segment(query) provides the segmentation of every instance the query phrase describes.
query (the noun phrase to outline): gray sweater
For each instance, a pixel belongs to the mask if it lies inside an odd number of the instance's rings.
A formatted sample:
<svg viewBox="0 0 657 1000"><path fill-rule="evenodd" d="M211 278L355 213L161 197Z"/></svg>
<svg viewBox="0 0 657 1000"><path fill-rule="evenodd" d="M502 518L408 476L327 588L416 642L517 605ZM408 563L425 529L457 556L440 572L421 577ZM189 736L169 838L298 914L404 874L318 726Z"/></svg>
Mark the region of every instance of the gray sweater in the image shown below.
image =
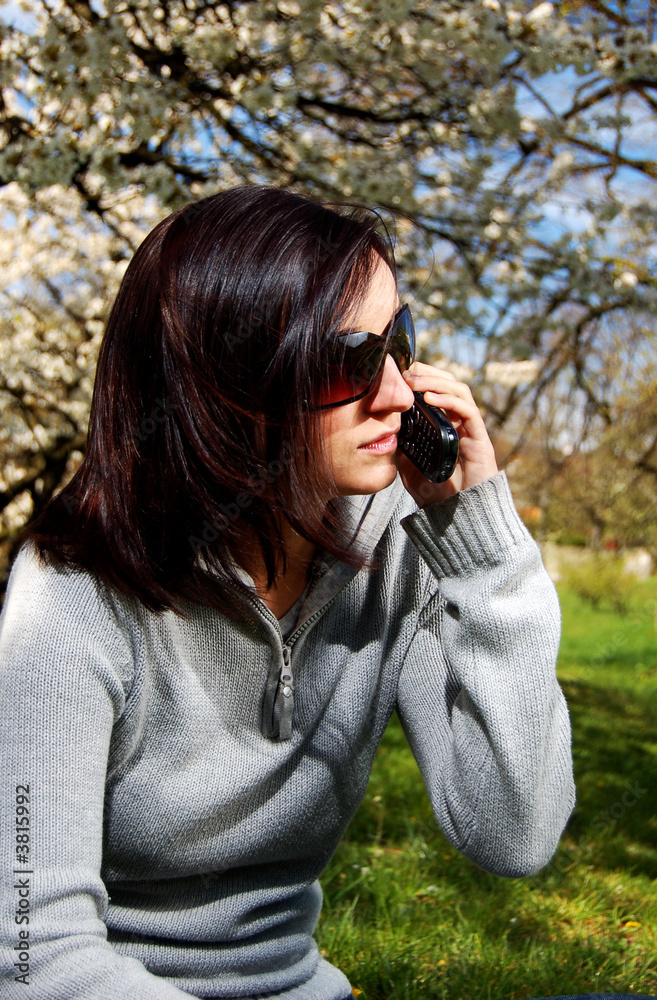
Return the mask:
<svg viewBox="0 0 657 1000"><path fill-rule="evenodd" d="M321 908L318 880L364 795L375 750L395 706L421 771L439 824L452 844L486 870L514 877L547 864L574 803L568 712L554 673L560 618L557 598L534 543L516 514L504 473L438 504L420 511L399 481L375 496L345 498L342 507L360 547L376 554L379 569L354 571L332 557L321 560L293 631L284 643L278 621L256 597L253 623L237 623L209 608L188 604L191 618L149 612L142 604L103 587L90 573L41 566L28 545L15 561L0 622L0 944L0 995L7 1000L176 1000L185 996L293 1000L338 1000L350 991L346 976L320 957L312 935Z"/></svg>

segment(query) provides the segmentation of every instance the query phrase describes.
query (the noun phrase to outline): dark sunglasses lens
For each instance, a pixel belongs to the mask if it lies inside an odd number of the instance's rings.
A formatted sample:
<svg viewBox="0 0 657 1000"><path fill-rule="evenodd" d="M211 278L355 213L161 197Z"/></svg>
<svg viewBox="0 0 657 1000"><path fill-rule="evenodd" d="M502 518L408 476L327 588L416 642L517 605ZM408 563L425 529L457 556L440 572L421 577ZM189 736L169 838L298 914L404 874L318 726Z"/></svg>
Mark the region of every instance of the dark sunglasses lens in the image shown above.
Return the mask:
<svg viewBox="0 0 657 1000"><path fill-rule="evenodd" d="M399 369L402 372L408 369L413 361L415 350L415 335L412 317L408 308L404 307L396 322L392 332L390 350Z"/></svg>
<svg viewBox="0 0 657 1000"><path fill-rule="evenodd" d="M385 353L385 341L382 337L380 342L376 342L374 338L365 339L364 335L356 334L351 337L337 338L332 346L329 364L330 378L330 388L322 395L322 405L329 405L367 393L379 373Z"/></svg>
<svg viewBox="0 0 657 1000"><path fill-rule="evenodd" d="M364 396L374 389L383 369L386 353L391 353L400 371L406 371L414 359L415 345L415 334L409 306L404 306L399 313L388 336L378 336L364 332L336 336L330 345L329 370L329 387L322 395L320 406L329 407Z"/></svg>

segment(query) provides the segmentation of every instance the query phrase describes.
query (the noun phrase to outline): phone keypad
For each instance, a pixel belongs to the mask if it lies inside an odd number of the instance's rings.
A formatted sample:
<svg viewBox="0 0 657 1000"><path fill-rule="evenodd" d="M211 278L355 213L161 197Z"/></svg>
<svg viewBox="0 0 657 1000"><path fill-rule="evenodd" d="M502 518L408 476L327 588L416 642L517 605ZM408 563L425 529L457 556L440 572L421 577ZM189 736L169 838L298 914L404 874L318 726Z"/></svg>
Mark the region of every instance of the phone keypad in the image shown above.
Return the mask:
<svg viewBox="0 0 657 1000"><path fill-rule="evenodd" d="M403 445L403 450L408 454L419 459L431 457L439 443L439 436L435 429L426 421L417 419L417 415L410 413L407 419ZM420 423L425 424L423 432Z"/></svg>
<svg viewBox="0 0 657 1000"><path fill-rule="evenodd" d="M450 425L440 431L416 406L403 414L402 427L398 437L399 446L432 482L443 482L451 476L458 453L458 441L456 433ZM421 400L419 392L416 397L418 405Z"/></svg>

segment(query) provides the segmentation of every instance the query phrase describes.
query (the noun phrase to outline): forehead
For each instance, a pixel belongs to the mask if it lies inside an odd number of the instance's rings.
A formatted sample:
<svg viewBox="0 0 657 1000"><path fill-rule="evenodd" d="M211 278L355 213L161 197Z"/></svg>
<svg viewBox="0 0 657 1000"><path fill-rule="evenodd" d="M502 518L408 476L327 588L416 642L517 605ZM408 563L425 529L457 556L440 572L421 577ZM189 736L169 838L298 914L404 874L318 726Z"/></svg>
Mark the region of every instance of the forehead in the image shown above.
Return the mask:
<svg viewBox="0 0 657 1000"><path fill-rule="evenodd" d="M354 311L350 319L350 325L355 329L362 330L377 334L383 333L400 305L394 277L389 267L381 258L379 262L372 277L366 297Z"/></svg>

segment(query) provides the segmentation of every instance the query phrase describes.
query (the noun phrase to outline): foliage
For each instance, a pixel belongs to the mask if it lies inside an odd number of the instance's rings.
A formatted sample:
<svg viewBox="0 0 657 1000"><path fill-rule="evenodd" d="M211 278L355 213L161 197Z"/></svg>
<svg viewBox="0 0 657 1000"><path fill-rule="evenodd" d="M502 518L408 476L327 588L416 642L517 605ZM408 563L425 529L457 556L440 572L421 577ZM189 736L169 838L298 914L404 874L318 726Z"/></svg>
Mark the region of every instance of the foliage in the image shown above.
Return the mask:
<svg viewBox="0 0 657 1000"><path fill-rule="evenodd" d="M546 493L547 503L546 529L558 533L580 530L588 539L613 541L622 547L643 546L649 548L653 554L657 552L657 524L654 515L657 498L657 479L654 474L632 464L622 452L624 441L614 449L608 438L601 447L586 453L570 456L555 470Z"/></svg>
<svg viewBox="0 0 657 1000"><path fill-rule="evenodd" d="M554 859L544 871L528 879L506 880L482 872L453 850L436 827L420 777L398 723L392 720L379 751L367 795L324 879L325 903L318 936L321 949L347 973L363 1000L478 1000L600 992L657 994L657 905L653 888L657 870L653 787L657 778L657 704L656 641L653 626L657 580L642 584L630 605L629 619L609 610L596 610L566 589L561 594L564 628L559 671L571 712L578 804Z"/></svg>
<svg viewBox="0 0 657 1000"><path fill-rule="evenodd" d="M609 554L592 554L568 566L564 573L566 585L583 600L590 603L595 609L601 606L611 607L618 614L626 614L631 601L637 591L637 584L633 577L622 572L622 561L618 556Z"/></svg>
<svg viewBox="0 0 657 1000"><path fill-rule="evenodd" d="M144 231L162 217L162 208L129 190L108 202L105 224L88 222L77 191L58 186L36 193L31 201L14 183L5 189L0 200L4 226L0 248L0 264L7 281L1 293L6 306L0 313L0 578L11 557L13 541L28 517L37 513L57 488L72 474L84 451L97 354L104 327L107 303L116 290L130 255L140 241Z"/></svg>
<svg viewBox="0 0 657 1000"><path fill-rule="evenodd" d="M172 207L243 180L284 185L325 199L376 204L397 229L403 289L421 323L425 360L472 350L474 387L496 429L506 428L518 412L533 421L549 388L566 380L578 413L589 399L598 349L616 315L648 316L654 301L655 164L648 153L655 136L655 1L605 4L592 0L565 3L489 0L361 3L308 0L239 0L219 5L198 0L23 0L21 27L0 26L0 209L4 228L0 249L4 280L0 295L1 541L9 558L19 525L45 502L81 457L99 332L126 261L146 231ZM610 400L596 395L601 413Z"/></svg>
<svg viewBox="0 0 657 1000"><path fill-rule="evenodd" d="M596 542L615 541L620 547L645 546L657 556L657 519L653 516L657 502L657 338L651 322L624 315L606 323L594 349L591 343L587 369L579 371L576 386L558 382L545 389L539 407L532 413L516 414L515 428L508 424L507 437L498 450L511 457L510 470L520 502L540 504L543 514L540 525L541 535L563 541L570 535ZM585 403L578 405L575 389L585 391ZM511 436L514 431L523 439L521 450Z"/></svg>

